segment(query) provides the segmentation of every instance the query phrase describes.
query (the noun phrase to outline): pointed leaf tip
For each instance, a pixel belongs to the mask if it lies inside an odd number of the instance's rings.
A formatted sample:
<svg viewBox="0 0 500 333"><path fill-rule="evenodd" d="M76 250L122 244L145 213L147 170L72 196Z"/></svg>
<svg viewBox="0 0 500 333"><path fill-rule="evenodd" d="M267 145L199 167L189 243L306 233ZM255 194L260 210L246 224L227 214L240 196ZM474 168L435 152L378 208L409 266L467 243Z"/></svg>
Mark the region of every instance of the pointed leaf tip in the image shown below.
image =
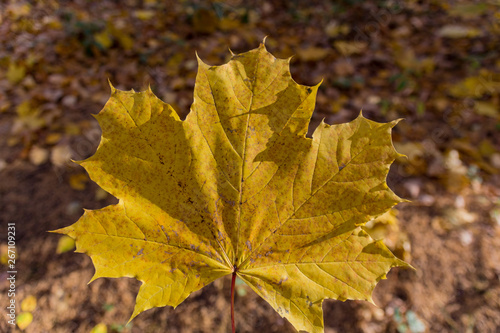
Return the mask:
<svg viewBox="0 0 500 333"><path fill-rule="evenodd" d="M87 283L87 285L89 285L94 281L101 277L101 276L98 275L96 271L95 273Z"/></svg>
<svg viewBox="0 0 500 333"><path fill-rule="evenodd" d="M391 128L394 128L399 122L404 120L404 118L399 118L397 119L396 119L390 122L391 126Z"/></svg>
<svg viewBox="0 0 500 333"><path fill-rule="evenodd" d="M201 58L198 53L199 52L195 51L197 63L198 65L198 67L204 66L208 66Z"/></svg>

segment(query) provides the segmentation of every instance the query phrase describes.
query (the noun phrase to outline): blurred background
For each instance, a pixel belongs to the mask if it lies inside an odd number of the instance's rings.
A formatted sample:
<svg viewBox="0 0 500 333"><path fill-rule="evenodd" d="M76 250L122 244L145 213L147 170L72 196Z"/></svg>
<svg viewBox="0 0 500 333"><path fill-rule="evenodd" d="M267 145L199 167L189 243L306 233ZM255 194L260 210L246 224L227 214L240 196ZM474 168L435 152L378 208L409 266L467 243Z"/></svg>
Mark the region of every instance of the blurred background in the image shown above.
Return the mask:
<svg viewBox="0 0 500 333"><path fill-rule="evenodd" d="M292 57L291 72L296 82L310 86L322 81L310 130L324 118L329 125L353 120L362 108L366 118L384 122L404 118L394 130L395 147L409 158L395 161L387 181L398 195L411 200L365 226L374 238L383 238L396 255L411 263L418 271L393 269L374 291L376 307L363 301L324 301L325 332L500 332L500 1L372 1L256 0L210 1L111 0L91 1L13 0L0 2L0 178L1 332L226 332L230 331L229 277L219 280L192 295L176 309L163 308L146 311L127 325L140 283L132 279L99 279L87 286L94 270L88 256L72 253L74 245L69 239L46 232L74 223L86 209L98 209L117 201L90 181L84 169L69 161L83 159L93 154L100 140L100 128L92 115L99 112L111 94L108 79L119 89L145 90L150 85L155 94L185 116L192 102L197 65L195 51L207 64L220 65L230 60L230 52L241 53L257 47L266 35L266 48L278 58ZM237 283L236 317L238 332L294 332L292 326L243 284ZM7 325L7 223L16 223L18 328Z"/></svg>

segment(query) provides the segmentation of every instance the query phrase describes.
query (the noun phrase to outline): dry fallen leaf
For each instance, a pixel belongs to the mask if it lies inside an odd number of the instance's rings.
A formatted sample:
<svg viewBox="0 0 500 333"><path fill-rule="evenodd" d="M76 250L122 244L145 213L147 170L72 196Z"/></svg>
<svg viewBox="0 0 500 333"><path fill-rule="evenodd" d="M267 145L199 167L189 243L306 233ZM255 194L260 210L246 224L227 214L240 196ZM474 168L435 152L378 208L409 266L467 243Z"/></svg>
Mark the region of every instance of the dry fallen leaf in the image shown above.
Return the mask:
<svg viewBox="0 0 500 333"><path fill-rule="evenodd" d="M481 31L477 29L470 27L459 25L449 24L451 25L446 25L441 28L438 32L438 35L442 37L450 38L454 39L459 38L471 38L479 36L481 33Z"/></svg>
<svg viewBox="0 0 500 333"><path fill-rule="evenodd" d="M21 303L21 310L27 312L31 312L35 310L37 305L37 300L35 296L31 295L30 295L26 297L25 297Z"/></svg>

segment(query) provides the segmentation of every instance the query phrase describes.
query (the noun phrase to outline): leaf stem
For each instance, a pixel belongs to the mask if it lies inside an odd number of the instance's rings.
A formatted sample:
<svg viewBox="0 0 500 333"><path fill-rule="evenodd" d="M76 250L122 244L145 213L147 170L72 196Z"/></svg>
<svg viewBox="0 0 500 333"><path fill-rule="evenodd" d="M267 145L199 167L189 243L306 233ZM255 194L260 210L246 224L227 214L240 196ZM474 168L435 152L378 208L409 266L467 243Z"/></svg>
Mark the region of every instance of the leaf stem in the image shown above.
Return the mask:
<svg viewBox="0 0 500 333"><path fill-rule="evenodd" d="M234 294L236 275L236 270L234 270L232 274L231 291L231 319L232 329L232 333L234 333L236 332L235 328L234 311Z"/></svg>

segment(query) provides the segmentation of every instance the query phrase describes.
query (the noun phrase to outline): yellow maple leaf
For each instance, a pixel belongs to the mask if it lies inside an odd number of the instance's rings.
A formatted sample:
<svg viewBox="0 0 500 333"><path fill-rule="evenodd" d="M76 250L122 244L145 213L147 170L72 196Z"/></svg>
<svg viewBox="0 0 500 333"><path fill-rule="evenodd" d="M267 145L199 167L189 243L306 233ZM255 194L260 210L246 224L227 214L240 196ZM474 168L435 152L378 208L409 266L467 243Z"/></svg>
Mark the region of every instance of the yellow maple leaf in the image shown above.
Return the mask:
<svg viewBox="0 0 500 333"><path fill-rule="evenodd" d="M288 59L275 59L261 43L259 48L235 56L224 66L208 66L200 60L191 111L183 122L170 105L163 103L150 90L142 92L112 90L112 96L97 117L103 132L96 154L79 163L102 188L119 199L119 203L99 210L88 211L73 225L56 231L76 239L77 252L84 252L92 258L96 271L92 280L102 277L134 277L142 282L131 319L147 309L169 305L175 307L192 293L218 278L230 274L240 277L298 330L323 333L322 303L325 298L371 300L371 294L377 282L394 266L409 266L392 254L381 241L375 241L359 227L403 200L389 189L385 180L390 165L398 155L391 143L391 129L398 122L376 123L360 115L350 123L331 126L322 121L310 139L305 136L313 112L318 85L310 87L297 84L291 77Z"/></svg>

